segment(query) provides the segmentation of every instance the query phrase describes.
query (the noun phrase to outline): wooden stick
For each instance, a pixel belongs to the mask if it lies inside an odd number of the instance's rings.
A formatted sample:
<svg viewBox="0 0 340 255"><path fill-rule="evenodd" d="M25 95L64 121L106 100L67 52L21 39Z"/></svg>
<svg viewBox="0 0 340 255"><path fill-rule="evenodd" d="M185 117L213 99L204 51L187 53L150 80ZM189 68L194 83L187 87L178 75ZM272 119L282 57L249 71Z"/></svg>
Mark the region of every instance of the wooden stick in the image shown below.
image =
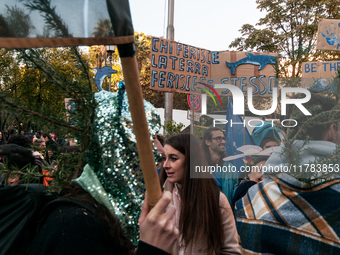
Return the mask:
<svg viewBox="0 0 340 255"><path fill-rule="evenodd" d="M132 117L134 134L135 134L137 142L137 147L145 182L150 208L154 206L161 197L162 193L155 163L149 131L144 108L142 92L139 77L136 58L135 56L131 57L127 57L121 58L121 60L126 90L128 98L131 115Z"/></svg>

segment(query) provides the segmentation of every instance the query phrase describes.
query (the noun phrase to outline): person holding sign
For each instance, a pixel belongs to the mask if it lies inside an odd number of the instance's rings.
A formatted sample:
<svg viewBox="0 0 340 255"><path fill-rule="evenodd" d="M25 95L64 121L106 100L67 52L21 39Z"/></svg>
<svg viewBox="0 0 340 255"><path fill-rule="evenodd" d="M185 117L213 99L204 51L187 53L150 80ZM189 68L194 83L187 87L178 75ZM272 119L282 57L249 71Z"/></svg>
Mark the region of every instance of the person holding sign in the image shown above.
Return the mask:
<svg viewBox="0 0 340 255"><path fill-rule="evenodd" d="M180 134L169 138L165 142L164 151L165 159L161 175L161 184L165 192L169 191L172 192L172 199L171 204L176 207L175 219L180 235L175 244L173 255L185 254L191 255L206 254L241 254L238 242L234 217L227 198L220 190L212 178L190 178L190 172L195 170L195 166L202 166L206 165L205 159L200 144L194 136L189 134Z"/></svg>

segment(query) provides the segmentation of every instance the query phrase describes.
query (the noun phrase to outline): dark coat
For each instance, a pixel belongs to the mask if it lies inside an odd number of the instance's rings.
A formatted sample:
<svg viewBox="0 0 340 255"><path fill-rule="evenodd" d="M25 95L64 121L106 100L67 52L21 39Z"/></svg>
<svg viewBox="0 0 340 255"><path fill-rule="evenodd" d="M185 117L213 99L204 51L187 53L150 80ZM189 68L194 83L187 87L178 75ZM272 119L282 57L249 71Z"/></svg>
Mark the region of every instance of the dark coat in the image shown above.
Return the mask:
<svg viewBox="0 0 340 255"><path fill-rule="evenodd" d="M130 253L128 249L121 246L118 241L110 237L104 226L102 221L94 214L89 210L75 204L65 204L55 207L44 220L32 243L29 253L31 255L47 254L54 255L60 255L58 254L69 255L79 254L86 255L100 254L103 255L110 255L114 254L119 255L129 255ZM142 242L139 242L136 255L144 255L148 254L163 255L169 255L169 254L157 248Z"/></svg>

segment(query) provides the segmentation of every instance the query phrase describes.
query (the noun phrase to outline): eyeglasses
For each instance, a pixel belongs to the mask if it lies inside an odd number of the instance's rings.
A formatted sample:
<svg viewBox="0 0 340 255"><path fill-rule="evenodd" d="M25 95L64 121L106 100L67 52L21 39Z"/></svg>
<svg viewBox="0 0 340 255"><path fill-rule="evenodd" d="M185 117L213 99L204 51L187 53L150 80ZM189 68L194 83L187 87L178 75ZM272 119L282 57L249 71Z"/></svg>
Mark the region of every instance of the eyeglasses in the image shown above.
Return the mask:
<svg viewBox="0 0 340 255"><path fill-rule="evenodd" d="M215 142L221 142L222 140L226 141L228 140L224 137L220 136L216 137L210 139L213 140L213 139L217 141Z"/></svg>

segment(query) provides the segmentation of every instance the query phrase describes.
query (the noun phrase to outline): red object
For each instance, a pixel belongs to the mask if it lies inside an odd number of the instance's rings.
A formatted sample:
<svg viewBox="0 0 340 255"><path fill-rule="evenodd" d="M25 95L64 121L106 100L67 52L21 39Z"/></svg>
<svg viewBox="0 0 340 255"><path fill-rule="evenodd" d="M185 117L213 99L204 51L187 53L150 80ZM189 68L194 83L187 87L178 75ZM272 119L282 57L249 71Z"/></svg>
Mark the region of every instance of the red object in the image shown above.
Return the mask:
<svg viewBox="0 0 340 255"><path fill-rule="evenodd" d="M189 106L189 107L195 111L198 111L200 109L201 105L201 100L200 96L188 95L187 98Z"/></svg>
<svg viewBox="0 0 340 255"><path fill-rule="evenodd" d="M207 87L214 92L217 97L218 98L221 105L222 105L222 102L220 97L214 88L207 84L200 82L198 83L201 84Z"/></svg>
<svg viewBox="0 0 340 255"><path fill-rule="evenodd" d="M43 185L45 186L49 186L49 182L53 180L53 178L47 177L43 177ZM45 175L51 175L51 173L44 169L42 169L42 173Z"/></svg>

